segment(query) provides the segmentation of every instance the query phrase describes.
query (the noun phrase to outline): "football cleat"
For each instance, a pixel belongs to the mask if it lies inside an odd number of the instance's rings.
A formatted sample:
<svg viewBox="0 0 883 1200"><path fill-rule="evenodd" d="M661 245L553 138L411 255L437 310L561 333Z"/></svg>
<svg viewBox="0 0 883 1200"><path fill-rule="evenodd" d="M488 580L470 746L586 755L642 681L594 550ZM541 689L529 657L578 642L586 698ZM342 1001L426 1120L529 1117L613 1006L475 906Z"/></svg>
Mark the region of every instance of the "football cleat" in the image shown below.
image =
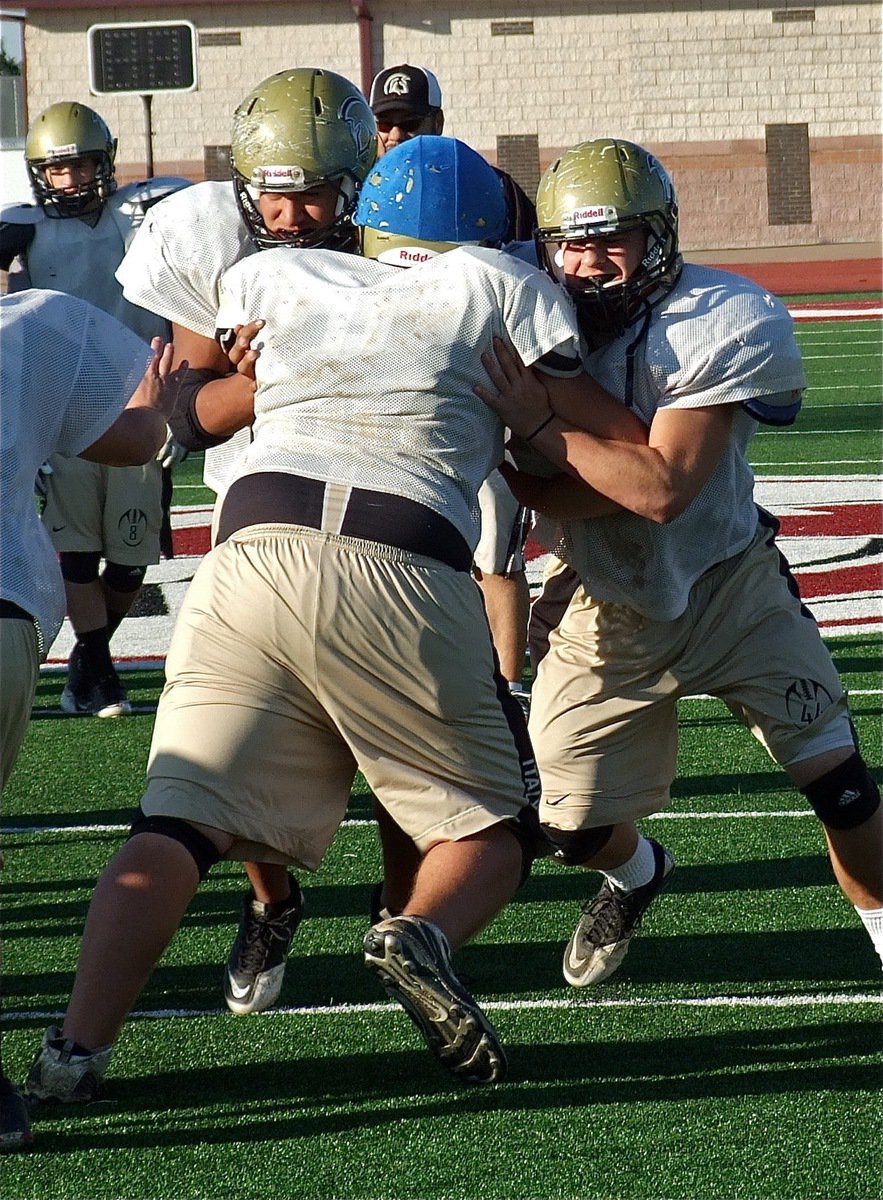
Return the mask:
<svg viewBox="0 0 883 1200"><path fill-rule="evenodd" d="M27 1107L24 1099L20 1093L4 1075L0 1080L0 1153L9 1153L28 1149L34 1140L30 1127Z"/></svg>
<svg viewBox="0 0 883 1200"><path fill-rule="evenodd" d="M64 1037L57 1027L51 1025L44 1035L41 1047L30 1069L25 1086L25 1096L30 1101L69 1104L90 1102L96 1099L113 1049L112 1045L101 1047L94 1051L88 1051Z"/></svg>
<svg viewBox="0 0 883 1200"><path fill-rule="evenodd" d="M131 714L132 709L126 693L117 675L113 672L97 681L93 686L90 695L90 703L92 714L100 718L115 718Z"/></svg>
<svg viewBox="0 0 883 1200"><path fill-rule="evenodd" d="M365 964L378 978L388 994L400 1003L420 1031L434 1055L458 1080L476 1084L498 1082L505 1077L507 1066L505 1054L494 1029L473 997L454 973L449 945L442 931L422 917L400 916L381 921L369 930L364 942Z"/></svg>
<svg viewBox="0 0 883 1200"><path fill-rule="evenodd" d="M63 689L60 699L60 706L63 712L73 715L92 715L91 698L91 689L76 690L69 681Z"/></svg>
<svg viewBox="0 0 883 1200"><path fill-rule="evenodd" d="M626 893L606 880L594 898L584 905L580 919L566 948L563 960L563 975L570 985L580 987L600 982L613 974L623 961L632 938L640 926L644 913L652 901L669 883L675 867L674 857L654 839L648 838L653 850L656 867L653 879L643 886Z"/></svg>
<svg viewBox="0 0 883 1200"><path fill-rule="evenodd" d="M239 929L226 966L224 981L224 997L230 1010L240 1015L263 1011L275 1004L281 991L289 948L303 916L304 898L297 879L289 875L291 894L288 900L273 905L258 903L251 888L244 898Z"/></svg>
<svg viewBox="0 0 883 1200"><path fill-rule="evenodd" d="M132 708L125 690L115 672L104 677L92 686L79 684L70 680L66 684L60 698L60 708L66 713L74 715L92 715L102 718L115 718L131 714Z"/></svg>

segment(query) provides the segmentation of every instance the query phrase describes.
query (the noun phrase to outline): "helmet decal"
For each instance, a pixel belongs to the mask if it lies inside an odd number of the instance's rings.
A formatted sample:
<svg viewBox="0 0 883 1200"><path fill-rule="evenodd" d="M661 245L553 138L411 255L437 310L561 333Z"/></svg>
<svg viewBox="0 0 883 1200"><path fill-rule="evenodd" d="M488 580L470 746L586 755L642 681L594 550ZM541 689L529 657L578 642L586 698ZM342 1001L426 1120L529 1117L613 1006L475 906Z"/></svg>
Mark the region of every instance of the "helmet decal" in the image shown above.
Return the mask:
<svg viewBox="0 0 883 1200"><path fill-rule="evenodd" d="M376 144L376 127L371 119L370 111L361 96L348 96L341 105L338 114L339 119L346 123L350 131L358 155L365 155L372 145Z"/></svg>

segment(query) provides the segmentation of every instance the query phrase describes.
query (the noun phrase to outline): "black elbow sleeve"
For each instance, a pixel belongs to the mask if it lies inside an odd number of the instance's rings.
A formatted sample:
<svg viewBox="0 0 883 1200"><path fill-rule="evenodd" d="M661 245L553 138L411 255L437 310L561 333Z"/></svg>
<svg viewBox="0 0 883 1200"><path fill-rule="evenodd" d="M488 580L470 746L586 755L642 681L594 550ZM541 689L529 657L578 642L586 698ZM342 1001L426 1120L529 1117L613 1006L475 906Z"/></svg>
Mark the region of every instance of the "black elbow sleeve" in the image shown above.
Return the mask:
<svg viewBox="0 0 883 1200"><path fill-rule="evenodd" d="M182 367L170 374L177 391L175 407L168 421L169 428L176 440L190 451L203 450L226 443L231 435L214 435L207 432L200 423L196 413L196 400L199 392L207 383L226 377L221 373L208 369L197 369Z"/></svg>

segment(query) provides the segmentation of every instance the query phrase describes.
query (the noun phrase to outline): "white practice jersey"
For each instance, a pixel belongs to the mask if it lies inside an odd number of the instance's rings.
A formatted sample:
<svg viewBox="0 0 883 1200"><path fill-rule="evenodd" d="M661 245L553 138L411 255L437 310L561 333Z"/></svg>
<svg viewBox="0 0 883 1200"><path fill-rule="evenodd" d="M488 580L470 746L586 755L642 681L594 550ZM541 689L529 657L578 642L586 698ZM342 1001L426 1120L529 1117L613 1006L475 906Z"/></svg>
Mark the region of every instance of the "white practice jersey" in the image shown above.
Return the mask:
<svg viewBox="0 0 883 1200"><path fill-rule="evenodd" d="M141 339L104 312L70 295L33 289L0 297L0 389L3 395L0 524L0 597L16 604L36 619L44 654L56 637L65 615L65 594L57 556L34 505L34 482L39 466L54 453L75 456L96 441L112 424L140 382L150 358L150 349Z"/></svg>
<svg viewBox="0 0 883 1200"><path fill-rule="evenodd" d="M238 208L232 182L207 181L175 194L151 209L116 274L127 300L151 309L172 322L205 337L213 338L217 324L220 282L225 271L240 260L257 252ZM251 441L250 430L242 430L226 443L205 452L204 482L216 492L223 492L232 478L232 468Z"/></svg>
<svg viewBox="0 0 883 1200"><path fill-rule="evenodd" d="M493 250L460 248L406 269L331 251L269 250L238 264L224 276L218 322L221 329L260 317L267 319L257 366L254 441L237 467L235 478L259 472L286 472L405 497L446 517L474 549L479 530L478 487L502 457L502 426L496 415L473 394L473 385L485 376L479 355L491 347L493 335L509 337L527 364L557 350L564 372L578 371L578 333L572 307L551 279Z"/></svg>
<svg viewBox="0 0 883 1200"><path fill-rule="evenodd" d="M94 226L76 217L58 218L46 216L43 209L30 206L6 210L0 216L4 222L34 225L34 236L23 256L9 273L9 291L27 288L45 288L66 293L87 301L111 315L148 342L156 335L168 339L168 325L162 317L125 298L115 273L138 229L158 196L189 187L189 180L175 178L162 178L140 183L133 183L120 188L110 196Z"/></svg>
<svg viewBox="0 0 883 1200"><path fill-rule="evenodd" d="M643 317L612 343L584 356L585 369L616 397L626 402L649 427L657 411L668 408L688 409L723 404L747 405L765 398L770 408L796 406L806 381L790 315L780 302L751 281L729 272L687 264L673 290L654 306L645 330ZM753 496L754 476L745 454L758 423L742 406L735 414L731 439L715 471L693 503L672 523L663 526L631 513L565 524L557 553L576 569L590 595L634 608L655 620L672 620L685 610L691 586L708 568L746 549L756 531L757 513Z"/></svg>

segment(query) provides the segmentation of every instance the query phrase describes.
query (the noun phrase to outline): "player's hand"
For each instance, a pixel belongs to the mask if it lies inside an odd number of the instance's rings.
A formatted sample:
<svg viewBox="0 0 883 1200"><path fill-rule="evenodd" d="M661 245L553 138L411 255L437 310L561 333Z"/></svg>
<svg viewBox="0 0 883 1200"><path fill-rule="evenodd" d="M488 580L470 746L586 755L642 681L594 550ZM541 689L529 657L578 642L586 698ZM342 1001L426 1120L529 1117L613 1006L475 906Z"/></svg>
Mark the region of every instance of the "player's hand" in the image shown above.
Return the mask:
<svg viewBox="0 0 883 1200"><path fill-rule="evenodd" d="M150 342L153 354L141 382L131 398L128 407L140 407L154 409L166 418L173 412L178 389L169 382L174 351L172 342L165 343L162 338L156 337ZM183 362L182 367L188 365Z"/></svg>
<svg viewBox="0 0 883 1200"><path fill-rule="evenodd" d="M177 441L171 430L167 428L167 439L156 455L156 459L164 469L169 469L186 459L189 453L189 449Z"/></svg>
<svg viewBox="0 0 883 1200"><path fill-rule="evenodd" d="M227 351L229 360L236 372L249 380L256 389L256 364L263 346L262 342L255 342L255 338L267 323L261 319L234 327L233 331L235 338Z"/></svg>
<svg viewBox="0 0 883 1200"><path fill-rule="evenodd" d="M503 421L515 434L528 439L552 414L551 402L547 390L533 369L525 365L515 349L500 338L493 338L493 350L482 353L481 360L493 386L478 383L473 390Z"/></svg>

